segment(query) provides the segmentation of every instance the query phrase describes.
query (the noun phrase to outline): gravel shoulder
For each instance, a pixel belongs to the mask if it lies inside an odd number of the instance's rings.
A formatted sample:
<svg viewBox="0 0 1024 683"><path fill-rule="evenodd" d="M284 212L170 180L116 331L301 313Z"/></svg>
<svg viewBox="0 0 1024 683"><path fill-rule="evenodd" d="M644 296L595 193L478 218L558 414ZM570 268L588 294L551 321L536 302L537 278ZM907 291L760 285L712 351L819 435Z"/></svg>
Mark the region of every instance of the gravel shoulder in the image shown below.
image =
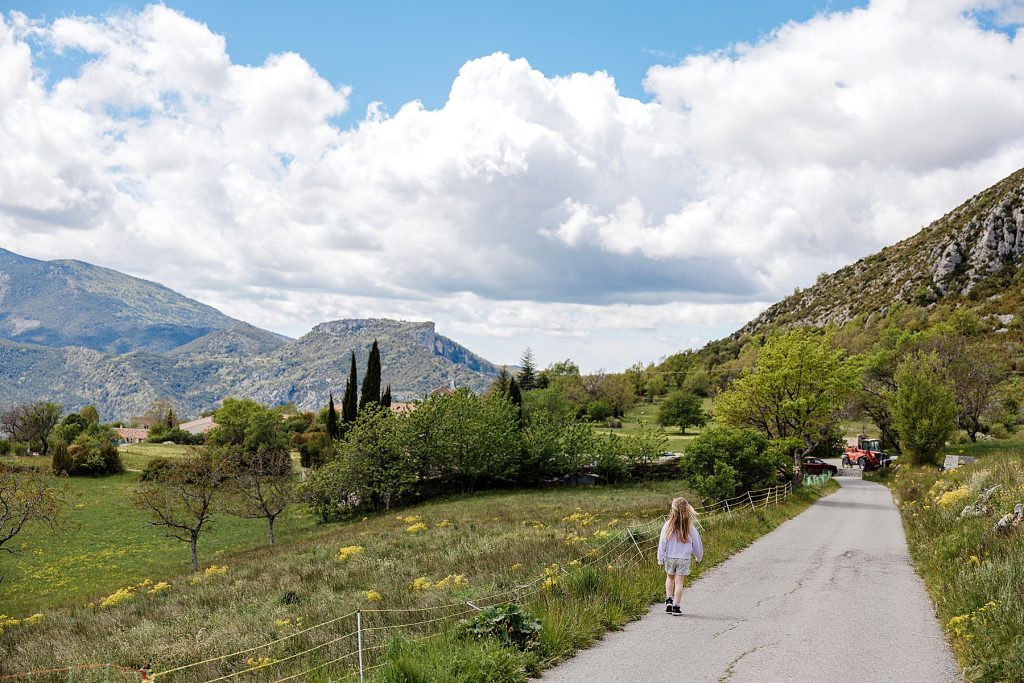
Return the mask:
<svg viewBox="0 0 1024 683"><path fill-rule="evenodd" d="M682 603L683 617L671 617L657 604L647 616L604 638L592 648L544 674L542 682L600 681L813 681L817 683L856 681L927 681L934 683L959 681L958 669L935 617L931 601L911 565L898 512L886 487L858 479L840 478L841 488L706 574L685 591ZM704 543L715 543L712 535Z"/></svg>

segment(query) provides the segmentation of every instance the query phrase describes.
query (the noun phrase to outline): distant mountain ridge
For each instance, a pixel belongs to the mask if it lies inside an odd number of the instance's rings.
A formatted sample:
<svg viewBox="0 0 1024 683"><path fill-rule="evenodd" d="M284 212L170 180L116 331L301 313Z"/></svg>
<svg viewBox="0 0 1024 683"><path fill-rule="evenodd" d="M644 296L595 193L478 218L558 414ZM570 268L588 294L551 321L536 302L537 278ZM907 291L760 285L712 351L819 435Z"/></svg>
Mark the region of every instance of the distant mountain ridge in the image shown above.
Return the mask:
<svg viewBox="0 0 1024 683"><path fill-rule="evenodd" d="M171 398L186 417L215 407L226 396L249 398L272 405L294 402L299 408L313 410L325 405L331 392L339 398L347 381L351 352L355 352L361 381L372 340L380 342L384 384L391 383L395 400L417 399L438 386L453 384L483 391L500 369L451 339L437 334L434 323L370 319L324 321L296 341L237 320L158 284L78 261L38 261L0 249L0 405L46 398L75 410L89 404L96 405L104 419L123 419L140 412L156 398Z"/></svg>

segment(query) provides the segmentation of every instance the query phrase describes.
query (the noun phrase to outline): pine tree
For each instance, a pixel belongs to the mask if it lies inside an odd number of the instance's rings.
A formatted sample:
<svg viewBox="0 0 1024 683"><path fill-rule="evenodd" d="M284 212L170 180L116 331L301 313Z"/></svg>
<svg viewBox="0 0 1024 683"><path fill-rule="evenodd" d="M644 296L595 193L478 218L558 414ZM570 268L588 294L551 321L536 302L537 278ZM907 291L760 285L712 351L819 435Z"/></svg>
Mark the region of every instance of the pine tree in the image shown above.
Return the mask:
<svg viewBox="0 0 1024 683"><path fill-rule="evenodd" d="M328 435L332 440L336 440L340 438L341 434L339 423L338 416L333 399L333 393L329 393L329 402L326 422L326 426Z"/></svg>
<svg viewBox="0 0 1024 683"><path fill-rule="evenodd" d="M523 397L519 386L514 377L510 379L508 386L507 396L509 400L515 408L519 427L522 428L524 423L523 408Z"/></svg>
<svg viewBox="0 0 1024 683"><path fill-rule="evenodd" d="M342 424L346 426L355 422L358 413L357 394L358 387L356 363L354 352L351 353L350 373L346 388L345 394L342 407Z"/></svg>
<svg viewBox="0 0 1024 683"><path fill-rule="evenodd" d="M381 403L382 407L390 408L392 404L392 400L391 389L390 384L388 384L383 394L381 399Z"/></svg>
<svg viewBox="0 0 1024 683"><path fill-rule="evenodd" d="M499 393L504 395L508 394L509 383L512 377L505 366L502 367L495 379L492 382L490 386L490 391L493 393Z"/></svg>
<svg viewBox="0 0 1024 683"><path fill-rule="evenodd" d="M535 388L536 384L535 359L531 349L527 347L522 356L520 361L521 369L517 377L520 388L525 391Z"/></svg>
<svg viewBox="0 0 1024 683"><path fill-rule="evenodd" d="M360 410L370 403L380 403L381 385L381 369L380 354L377 339L373 343L369 356L366 374L363 381L359 405Z"/></svg>

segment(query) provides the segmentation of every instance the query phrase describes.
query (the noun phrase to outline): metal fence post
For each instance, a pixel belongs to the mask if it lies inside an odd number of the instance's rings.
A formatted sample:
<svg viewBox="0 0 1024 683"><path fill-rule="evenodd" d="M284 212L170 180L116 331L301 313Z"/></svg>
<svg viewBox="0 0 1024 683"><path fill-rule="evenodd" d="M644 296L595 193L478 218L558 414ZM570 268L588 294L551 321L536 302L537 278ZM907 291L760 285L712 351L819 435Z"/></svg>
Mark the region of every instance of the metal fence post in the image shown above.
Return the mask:
<svg viewBox="0 0 1024 683"><path fill-rule="evenodd" d="M630 538L637 550L641 560L643 557L643 553L637 543L635 538L632 533L631 529L627 529L627 532Z"/></svg>
<svg viewBox="0 0 1024 683"><path fill-rule="evenodd" d="M747 498L752 510L756 509L754 505L750 491L747 491Z"/></svg>
<svg viewBox="0 0 1024 683"><path fill-rule="evenodd" d="M364 681L363 643L361 624L361 610L357 610L357 636L358 658L360 677L360 683Z"/></svg>

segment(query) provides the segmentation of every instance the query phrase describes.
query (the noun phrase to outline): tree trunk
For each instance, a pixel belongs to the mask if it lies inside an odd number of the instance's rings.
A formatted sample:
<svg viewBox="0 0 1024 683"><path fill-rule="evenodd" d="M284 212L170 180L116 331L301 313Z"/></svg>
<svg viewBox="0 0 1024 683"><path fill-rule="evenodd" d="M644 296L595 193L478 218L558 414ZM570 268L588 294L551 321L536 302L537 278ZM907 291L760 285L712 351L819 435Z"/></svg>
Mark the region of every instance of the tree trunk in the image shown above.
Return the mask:
<svg viewBox="0 0 1024 683"><path fill-rule="evenodd" d="M198 572L199 568L197 552L197 546L198 534L193 533L190 540L192 573Z"/></svg>
<svg viewBox="0 0 1024 683"><path fill-rule="evenodd" d="M268 541L270 545L275 545L274 525L275 517L267 517L268 525Z"/></svg>

